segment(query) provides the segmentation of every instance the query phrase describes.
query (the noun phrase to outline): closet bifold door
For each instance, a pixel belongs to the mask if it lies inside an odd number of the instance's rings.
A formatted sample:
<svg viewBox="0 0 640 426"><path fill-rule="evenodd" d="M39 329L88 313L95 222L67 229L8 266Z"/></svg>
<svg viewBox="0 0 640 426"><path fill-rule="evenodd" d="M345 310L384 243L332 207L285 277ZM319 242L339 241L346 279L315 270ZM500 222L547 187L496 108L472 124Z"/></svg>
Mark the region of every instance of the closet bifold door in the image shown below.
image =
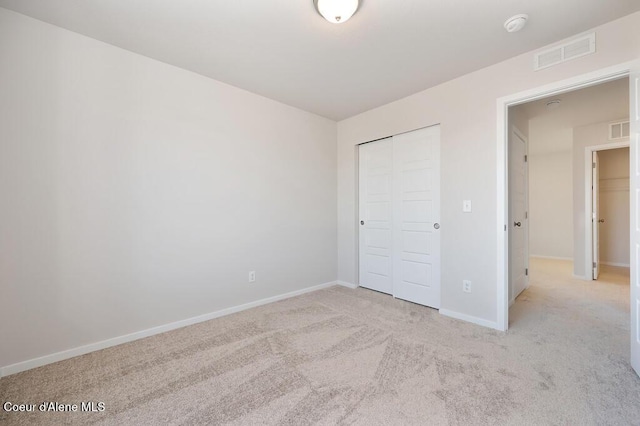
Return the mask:
<svg viewBox="0 0 640 426"><path fill-rule="evenodd" d="M393 188L392 192L393 244L393 296L399 298L438 309L440 304L440 126L435 126L393 136Z"/></svg>
<svg viewBox="0 0 640 426"><path fill-rule="evenodd" d="M392 189L393 146L390 138L359 145L359 286L389 294L393 294L392 271Z"/></svg>

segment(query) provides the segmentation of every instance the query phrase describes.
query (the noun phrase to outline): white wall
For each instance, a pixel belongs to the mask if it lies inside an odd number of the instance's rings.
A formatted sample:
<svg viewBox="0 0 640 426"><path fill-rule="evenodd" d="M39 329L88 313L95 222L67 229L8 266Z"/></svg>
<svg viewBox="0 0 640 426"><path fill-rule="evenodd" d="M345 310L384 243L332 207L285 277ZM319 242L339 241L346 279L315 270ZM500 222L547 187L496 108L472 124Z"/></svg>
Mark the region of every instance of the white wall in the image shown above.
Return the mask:
<svg viewBox="0 0 640 426"><path fill-rule="evenodd" d="M600 217L606 221L600 224L600 259L602 263L620 266L629 266L630 254L630 246L629 223L630 219L629 202L629 148L622 148L618 149L599 151L599 161Z"/></svg>
<svg viewBox="0 0 640 426"><path fill-rule="evenodd" d="M590 215L592 211L586 211L585 200L585 189L587 184L585 180L585 148L591 146L605 145L616 142L608 139L609 125L608 121L574 128L573 157L573 176L574 236L574 274L577 276L590 279L591 275L591 266L586 264L585 257L586 244L585 227L586 221L591 222Z"/></svg>
<svg viewBox="0 0 640 426"><path fill-rule="evenodd" d="M584 57L538 72L533 72L531 52L464 76L338 123L338 279L357 284L356 203L357 198L355 145L360 143L430 125L440 123L442 132L442 308L485 324L495 324L497 317L497 242L496 225L498 212L496 207L497 133L497 98L585 73L640 58L640 12L596 28L598 45L596 54ZM473 214L462 213L462 202L465 198L473 201ZM462 279L472 280L473 293L463 293Z"/></svg>
<svg viewBox="0 0 640 426"><path fill-rule="evenodd" d="M529 194L530 256L537 256L569 259L573 257L573 201L572 163L573 159L571 151L529 154Z"/></svg>
<svg viewBox="0 0 640 426"><path fill-rule="evenodd" d="M0 367L74 347L336 280L336 123L212 80L2 9L0 13L0 274ZM257 283L248 285L248 270L257 271Z"/></svg>

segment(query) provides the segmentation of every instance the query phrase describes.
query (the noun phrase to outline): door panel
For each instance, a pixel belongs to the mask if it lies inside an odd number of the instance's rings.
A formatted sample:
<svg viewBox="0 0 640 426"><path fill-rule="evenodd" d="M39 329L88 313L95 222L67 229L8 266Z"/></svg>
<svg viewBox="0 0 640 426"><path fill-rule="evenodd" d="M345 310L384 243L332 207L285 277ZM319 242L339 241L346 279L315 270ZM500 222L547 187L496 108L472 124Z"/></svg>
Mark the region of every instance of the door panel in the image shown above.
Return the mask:
<svg viewBox="0 0 640 426"><path fill-rule="evenodd" d="M360 219L359 246L359 275L360 285L367 288L385 293L392 294L392 235L392 211L391 202L393 155L391 138L365 144L359 147L359 215Z"/></svg>
<svg viewBox="0 0 640 426"><path fill-rule="evenodd" d="M637 64L630 76L630 132L631 184L631 252L631 304L630 308L631 318L631 365L639 376L640 373L640 248L640 149L640 64Z"/></svg>
<svg viewBox="0 0 640 426"><path fill-rule="evenodd" d="M393 293L395 297L436 308L440 308L440 233L439 229L440 213L440 130L439 125L403 134L393 137L394 154L393 171L393 232L394 260Z"/></svg>
<svg viewBox="0 0 640 426"><path fill-rule="evenodd" d="M527 239L528 233L527 202L527 166L525 158L527 152L526 141L518 132L512 130L509 142L509 225L509 272L510 278L509 292L510 302L514 301L517 296L527 287L528 254Z"/></svg>
<svg viewBox="0 0 640 426"><path fill-rule="evenodd" d="M600 241L599 234L600 222L599 203L600 205L599 196L599 156L597 151L592 152L592 219L592 257L593 261L592 272L592 279L597 280L599 275L600 253Z"/></svg>

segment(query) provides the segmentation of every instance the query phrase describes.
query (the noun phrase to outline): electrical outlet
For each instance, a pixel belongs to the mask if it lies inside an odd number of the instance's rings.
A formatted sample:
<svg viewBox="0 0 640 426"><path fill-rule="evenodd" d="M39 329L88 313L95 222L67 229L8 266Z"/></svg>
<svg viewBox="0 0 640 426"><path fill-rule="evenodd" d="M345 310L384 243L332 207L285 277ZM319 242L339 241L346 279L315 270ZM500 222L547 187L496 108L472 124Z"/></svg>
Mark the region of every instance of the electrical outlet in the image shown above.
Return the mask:
<svg viewBox="0 0 640 426"><path fill-rule="evenodd" d="M463 212L468 213L470 213L472 210L472 205L471 200L463 200Z"/></svg>
<svg viewBox="0 0 640 426"><path fill-rule="evenodd" d="M251 283L256 281L256 275L255 271L250 271L249 274L248 282L250 282Z"/></svg>
<svg viewBox="0 0 640 426"><path fill-rule="evenodd" d="M467 280L463 280L463 291L469 293L471 293L471 281Z"/></svg>

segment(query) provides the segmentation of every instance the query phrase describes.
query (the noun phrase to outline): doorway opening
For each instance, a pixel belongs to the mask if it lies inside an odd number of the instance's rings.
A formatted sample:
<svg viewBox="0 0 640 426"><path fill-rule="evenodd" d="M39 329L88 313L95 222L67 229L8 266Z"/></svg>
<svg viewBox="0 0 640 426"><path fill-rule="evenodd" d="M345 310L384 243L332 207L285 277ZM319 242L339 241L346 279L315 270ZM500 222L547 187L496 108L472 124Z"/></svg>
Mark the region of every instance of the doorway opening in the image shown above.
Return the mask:
<svg viewBox="0 0 640 426"><path fill-rule="evenodd" d="M590 212L586 215L585 228L585 272L585 279L598 280L600 274L601 266L611 266L625 268L630 268L630 236L628 231L630 226L630 170L629 137L628 133L610 139L610 143L605 145L591 146L585 148L585 170L591 170L591 180L586 175L585 184L585 211ZM615 123L609 126L611 130ZM622 120L620 123L629 123Z"/></svg>
<svg viewBox="0 0 640 426"><path fill-rule="evenodd" d="M629 284L629 139L629 79L625 77L509 107L508 162L508 212L509 306L513 305L517 299L533 282L545 286L538 278L543 276L570 291L575 280L596 280L601 268L600 258L611 266L623 268L616 273L626 277L627 288ZM610 216L608 224L604 216Z"/></svg>
<svg viewBox="0 0 640 426"><path fill-rule="evenodd" d="M522 104L555 96L624 78L629 78L630 114L630 132L633 142L630 149L631 158L636 158L636 146L640 136L640 110L638 106L640 94L640 62L635 61L606 68L517 93L497 99L497 223L497 308L496 329L506 331L509 323L509 239L511 226L509 222L508 171L508 137L510 130L508 109ZM636 166L636 162L632 161L631 192L632 196L630 212L632 218L635 218L636 206L636 187L640 188L640 179L636 179L636 172L640 172ZM631 246L637 243L640 248L640 229L634 226L630 228ZM635 277L638 264L635 255L630 263L631 274ZM632 291L633 301L636 292Z"/></svg>
<svg viewBox="0 0 640 426"><path fill-rule="evenodd" d="M497 188L498 192L497 203L498 210L497 221L498 242L497 247L498 268L497 273L497 315L496 328L505 331L509 328L509 278L510 266L508 213L509 194L508 173L508 140L509 128L508 121L510 108L521 104L562 94L628 77L629 102L630 166L630 217L632 222L628 230L630 241L630 271L631 283L628 294L629 302L624 304L630 308L630 330L628 341L631 348L630 363L636 373L640 375L640 218L638 210L640 201L640 61L634 61L603 69L534 89L497 99L498 148L497 153ZM574 270L581 257L574 256ZM586 218L582 217L581 225L586 228ZM579 162L574 162L578 169L584 169ZM583 270L588 266L591 274L591 265L582 264ZM580 197L580 191L576 191L573 197ZM583 197L582 203L587 203ZM590 247L589 254L593 255ZM573 173L578 176L575 169ZM599 281L588 281L592 283Z"/></svg>
<svg viewBox="0 0 640 426"><path fill-rule="evenodd" d="M573 262L573 277L590 280L597 276L599 261L599 228L609 229L614 226L604 226L597 208L600 204L599 191L599 151L607 162L616 161L612 166L605 165L603 179L608 212L620 220L625 219L625 223L616 223L615 229L629 229L628 216L617 212L628 212L629 166L628 150L620 152L628 155L605 155L608 150L629 146L628 118L629 114L629 83L627 77L515 106L509 109L509 155L508 160L509 206L509 276L510 304L528 285L529 257L563 260ZM618 256L612 263L629 265L629 242L628 238L616 240L617 246L612 248ZM621 196L613 197L607 191L619 192L627 189L626 203ZM615 123L620 123L619 130L626 124L626 133L619 131L614 135L611 131ZM608 201L617 201L613 207Z"/></svg>
<svg viewBox="0 0 640 426"><path fill-rule="evenodd" d="M509 108L517 105L624 78L629 78L628 89L629 93L630 173L630 216L632 223L629 228L630 246L631 255L629 260L631 281L629 296L630 320L629 338L630 354L630 363L635 372L640 376L640 216L639 212L640 194L640 60L614 66L504 97L497 100L497 229L497 296L496 301L497 312L496 329L506 331L509 327L509 249L508 204L509 200L508 191L508 127Z"/></svg>

